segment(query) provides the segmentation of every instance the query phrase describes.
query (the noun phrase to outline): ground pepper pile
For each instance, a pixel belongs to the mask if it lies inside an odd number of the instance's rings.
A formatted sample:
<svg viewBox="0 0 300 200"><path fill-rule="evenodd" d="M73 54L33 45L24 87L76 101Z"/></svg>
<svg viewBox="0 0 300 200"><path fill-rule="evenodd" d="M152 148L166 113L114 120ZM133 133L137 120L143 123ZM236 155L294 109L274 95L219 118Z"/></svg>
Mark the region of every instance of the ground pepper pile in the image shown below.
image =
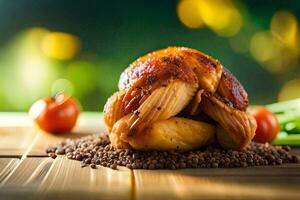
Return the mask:
<svg viewBox="0 0 300 200"><path fill-rule="evenodd" d="M300 159L299 156L292 155L289 153L290 147L274 146L267 144L252 143L242 151L225 150L216 144L210 146L204 149L194 150L185 152L177 151L157 151L145 152L128 149L115 149L110 143L108 136L89 136L74 140L68 139L59 143L53 147L49 147L46 151L50 157L54 158L58 155L62 155L66 154L67 158L80 161L82 167L90 165L91 168L97 168L98 165L115 169L119 166L125 166L131 169L173 169L196 168L231 168L266 165L280 165L284 163L300 163Z"/></svg>

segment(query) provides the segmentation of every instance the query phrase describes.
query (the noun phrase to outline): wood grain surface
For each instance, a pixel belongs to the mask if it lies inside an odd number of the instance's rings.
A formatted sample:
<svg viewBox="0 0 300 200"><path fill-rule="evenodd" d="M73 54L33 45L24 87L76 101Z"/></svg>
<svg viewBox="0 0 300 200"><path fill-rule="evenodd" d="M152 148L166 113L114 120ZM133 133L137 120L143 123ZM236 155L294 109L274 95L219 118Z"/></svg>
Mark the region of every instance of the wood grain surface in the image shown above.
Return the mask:
<svg viewBox="0 0 300 200"><path fill-rule="evenodd" d="M117 170L97 166L97 170L86 167L82 168L80 162L68 159L64 156L59 156L55 159L47 158L45 151L48 145L52 145L68 137L76 138L92 134L105 132L98 113L90 117L82 117L73 133L61 135L53 135L39 131L33 126L24 122L30 122L30 120L23 119L21 124L15 125L12 121L6 125L0 122L0 200L21 199L129 199L137 200L144 199L258 199L300 199L300 164L291 164L278 166L256 167L229 169L196 169L174 170L131 170L121 167ZM299 149L292 149L293 153L300 155ZM12 114L8 119L13 119Z"/></svg>
<svg viewBox="0 0 300 200"><path fill-rule="evenodd" d="M65 140L66 138L75 139L89 135L91 134L87 132L85 133L80 132L74 133L69 133L61 135L57 135L46 133L42 131L39 130L37 134L34 142L32 146L28 152L27 156L30 157L36 157L41 156L39 157L47 156L46 151L47 147L52 146L59 142Z"/></svg>
<svg viewBox="0 0 300 200"><path fill-rule="evenodd" d="M134 170L136 193L136 199L152 199L156 198L169 199L300 199L299 185L300 181L299 164L297 168L281 167L255 167L243 169L196 169L176 170L172 171L166 170L153 171L147 170ZM154 193L153 191L159 191Z"/></svg>
<svg viewBox="0 0 300 200"><path fill-rule="evenodd" d="M66 198L68 195L73 194L76 198L80 199L84 199L86 197L93 199L100 197L103 199L130 199L131 185L131 171L126 168L119 168L119 170L114 170L107 168L103 167L99 167L95 169L88 167L81 168L80 164L76 161L67 159L65 156L59 156L54 162L49 172L39 187L37 193L39 196L46 197L51 197L55 199L59 198L62 199Z"/></svg>
<svg viewBox="0 0 300 200"><path fill-rule="evenodd" d="M34 139L34 136L35 138L37 132L31 127L0 127L0 157L21 157L25 152L28 148Z"/></svg>
<svg viewBox="0 0 300 200"><path fill-rule="evenodd" d="M19 161L19 159L13 158L0 158L0 183L2 183L5 179L11 172L16 166Z"/></svg>
<svg viewBox="0 0 300 200"><path fill-rule="evenodd" d="M14 188L17 187L31 187L39 185L49 170L54 160L50 158L25 158L19 163L11 174L2 182L2 186Z"/></svg>

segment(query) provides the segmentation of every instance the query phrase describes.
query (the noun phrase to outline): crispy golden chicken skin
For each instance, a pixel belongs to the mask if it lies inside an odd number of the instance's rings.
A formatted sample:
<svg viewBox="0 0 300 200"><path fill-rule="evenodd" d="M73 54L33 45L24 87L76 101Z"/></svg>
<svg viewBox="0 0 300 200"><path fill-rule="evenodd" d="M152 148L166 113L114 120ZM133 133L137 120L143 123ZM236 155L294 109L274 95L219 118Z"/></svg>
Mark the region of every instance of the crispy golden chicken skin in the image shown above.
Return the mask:
<svg viewBox="0 0 300 200"><path fill-rule="evenodd" d="M157 150L172 150L176 149L187 150L197 148L208 144L213 140L216 128L210 124L180 117L176 117L179 113L184 111L192 115L197 115L202 112L204 112L221 125L224 129L224 134L233 140L236 144L229 147L241 148L251 141L256 128L256 124L250 124L248 129L238 128L234 131L227 123L233 123L229 120L236 120L230 116L235 111L241 115L249 116L245 111L248 105L248 99L247 94L242 86L234 76L216 60L201 52L193 49L182 47L170 47L165 49L159 50L148 54L138 59L129 66L122 74L119 83L119 91L109 98L104 109L104 121L109 132L111 141L114 146L120 148L132 148L146 150L156 149ZM214 100L203 94L209 94L219 96L220 102L227 106L219 106L216 111L214 104ZM235 137L236 134L240 134L244 137ZM222 117L218 117L218 109ZM238 133L240 129L246 131ZM228 118L228 120L223 120L223 117ZM205 97L205 101L201 100ZM235 138L243 138L238 140Z"/></svg>
<svg viewBox="0 0 300 200"><path fill-rule="evenodd" d="M122 74L119 83L119 89L122 90L128 89L124 104L125 112L126 113L134 111L152 91L159 87L163 87L169 84L173 80L180 80L184 82L194 84L198 83L202 87L207 90L213 92L217 89L218 84L222 71L222 66L217 62L201 52L187 48L181 47L170 47L168 48L150 53L140 58L131 64Z"/></svg>

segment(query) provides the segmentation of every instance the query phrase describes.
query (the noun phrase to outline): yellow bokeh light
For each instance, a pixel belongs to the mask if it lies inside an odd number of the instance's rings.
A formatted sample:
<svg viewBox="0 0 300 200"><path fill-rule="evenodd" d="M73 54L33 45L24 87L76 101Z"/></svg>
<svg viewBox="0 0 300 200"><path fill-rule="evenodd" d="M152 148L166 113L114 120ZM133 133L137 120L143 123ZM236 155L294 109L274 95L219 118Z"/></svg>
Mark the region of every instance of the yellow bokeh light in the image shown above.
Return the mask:
<svg viewBox="0 0 300 200"><path fill-rule="evenodd" d="M190 28L199 28L203 26L204 25L199 11L199 0L184 0L180 1L177 7L177 13L180 20L184 25Z"/></svg>
<svg viewBox="0 0 300 200"><path fill-rule="evenodd" d="M67 33L57 32L51 32L46 35L43 39L41 45L42 50L46 56L47 55L49 57L61 60L69 60L75 57L77 54L79 50L80 46L80 42L78 38L78 37L72 35Z"/></svg>
<svg viewBox="0 0 300 200"><path fill-rule="evenodd" d="M240 29L242 24L242 19L241 15L237 9L235 7L232 2L233 1L225 0L217 0L211 1L205 0L201 0L200 2L199 0L200 7L199 5L202 18L206 25L213 29L216 33L222 36L230 36L234 35L239 32Z"/></svg>
<svg viewBox="0 0 300 200"><path fill-rule="evenodd" d="M278 36L281 40L281 41L287 45L292 48L296 48L297 43L298 31L298 25L297 18L291 13L287 11L277 11L273 16L271 22L271 31Z"/></svg>
<svg viewBox="0 0 300 200"><path fill-rule="evenodd" d="M287 11L279 11L274 14L272 18L270 27L270 31L261 32L255 33L251 39L250 46L250 51L253 57L267 70L272 73L276 73L278 74L292 70L297 64L297 55L300 50L298 43L299 43L299 38L298 23L296 17L291 13Z"/></svg>
<svg viewBox="0 0 300 200"><path fill-rule="evenodd" d="M250 52L253 58L261 64L263 68L272 73L276 73L279 74L291 70L293 66L295 66L296 58L294 53L288 49L276 35L269 31L259 32L253 35L250 41Z"/></svg>
<svg viewBox="0 0 300 200"><path fill-rule="evenodd" d="M242 17L238 10L233 8L230 8L227 15L226 20L225 22L224 20L223 28L217 29L219 28L214 28L215 32L219 35L225 37L230 37L236 35L240 30L242 26ZM220 27L222 27L221 25Z"/></svg>
<svg viewBox="0 0 300 200"><path fill-rule="evenodd" d="M201 27L205 25L212 29L216 33L221 36L228 37L233 36L239 32L242 26L242 17L240 12L231 0L181 0L178 5L177 10L178 16L181 22L190 28L197 28Z"/></svg>
<svg viewBox="0 0 300 200"><path fill-rule="evenodd" d="M280 91L278 95L278 100L281 101L292 100L290 99L300 98L300 79L296 79L289 81L283 85L283 86Z"/></svg>
<svg viewBox="0 0 300 200"><path fill-rule="evenodd" d="M273 37L271 33L267 31L265 32L259 32L255 34L254 35L251 39L250 44L250 52L253 57L258 61L263 62L270 60L275 54L275 50L273 41Z"/></svg>

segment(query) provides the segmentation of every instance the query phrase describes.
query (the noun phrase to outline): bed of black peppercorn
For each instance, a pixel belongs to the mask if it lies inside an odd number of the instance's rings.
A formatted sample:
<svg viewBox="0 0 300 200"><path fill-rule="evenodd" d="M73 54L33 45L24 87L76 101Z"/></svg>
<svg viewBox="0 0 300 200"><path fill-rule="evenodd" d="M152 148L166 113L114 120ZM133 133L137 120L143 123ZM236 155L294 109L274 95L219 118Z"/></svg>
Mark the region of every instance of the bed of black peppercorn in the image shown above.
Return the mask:
<svg viewBox="0 0 300 200"><path fill-rule="evenodd" d="M173 169L196 168L231 168L255 166L268 165L280 165L284 163L299 163L300 159L299 156L291 155L289 152L290 148L286 146L273 146L268 143L262 144L252 142L243 151L227 150L223 149L216 144L206 147L208 148L183 152L181 151L139 151L128 149L115 149L110 143L109 139L106 135L102 136L93 135L74 140L68 139L59 143L55 146L47 148L46 151L50 157L55 158L59 155L66 155L67 158L80 161L82 167L90 165L91 168L97 168L97 165L115 169L119 166L124 166L131 169Z"/></svg>

